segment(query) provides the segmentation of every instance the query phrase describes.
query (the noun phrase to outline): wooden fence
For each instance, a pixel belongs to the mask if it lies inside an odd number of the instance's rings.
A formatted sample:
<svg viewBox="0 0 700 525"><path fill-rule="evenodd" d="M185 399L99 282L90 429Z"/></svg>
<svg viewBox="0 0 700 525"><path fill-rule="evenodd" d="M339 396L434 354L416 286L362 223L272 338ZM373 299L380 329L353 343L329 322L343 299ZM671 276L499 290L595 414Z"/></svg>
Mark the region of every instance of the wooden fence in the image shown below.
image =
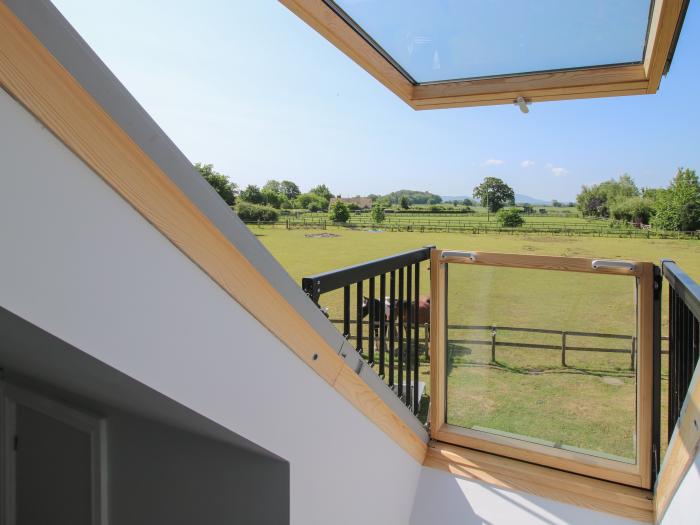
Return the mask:
<svg viewBox="0 0 700 525"><path fill-rule="evenodd" d="M587 227L587 225L561 226L556 224L540 225L535 226L526 222L523 226L515 228L508 228L499 226L495 223L443 222L413 222L387 221L381 224L365 223L334 223L321 218L305 219L294 219L288 218L274 222L268 222L260 221L247 223L263 227L282 227L288 229L320 229L325 230L331 227L350 229L371 229L392 232L445 233L485 234L538 234L572 236L582 236L628 238L661 239L677 239L696 240L700 239L700 231L688 232L658 231L651 229L599 227Z"/></svg>
<svg viewBox="0 0 700 525"><path fill-rule="evenodd" d="M630 354L630 370L635 370L637 346L637 340L635 336L619 334L601 333L518 327L485 325L464 325L448 324L448 330L476 331L488 332L488 339L458 339L448 338L448 344L482 345L490 347L492 363L496 361L498 347L560 351L561 355L561 363L563 367L567 367L567 352L589 352ZM548 344L498 340L498 332L533 333L559 336L560 344ZM571 337L586 337L628 342L628 348L604 346L583 346L569 343ZM429 340L429 332L428 325L420 325L419 328L423 330L422 340L427 351ZM332 323L342 326L343 320L337 319L331 319ZM664 336L661 343L668 345L668 337ZM668 354L668 349L662 348L662 354ZM356 336L350 336L349 340L355 340ZM363 336L363 340L368 340L368 336ZM363 322L364 326L368 324L367 320ZM356 323L353 319L351 323Z"/></svg>

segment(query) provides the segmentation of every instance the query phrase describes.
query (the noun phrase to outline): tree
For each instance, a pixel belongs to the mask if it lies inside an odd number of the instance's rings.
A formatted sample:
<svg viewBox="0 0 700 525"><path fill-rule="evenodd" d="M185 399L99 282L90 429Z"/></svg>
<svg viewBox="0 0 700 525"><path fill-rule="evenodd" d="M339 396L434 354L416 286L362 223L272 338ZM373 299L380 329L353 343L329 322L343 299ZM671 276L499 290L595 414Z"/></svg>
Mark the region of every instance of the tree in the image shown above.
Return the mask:
<svg viewBox="0 0 700 525"><path fill-rule="evenodd" d="M238 192L238 188L236 184L231 182L227 176L215 171L212 164L202 164L198 162L194 166L195 168L200 174L224 200L228 205L235 205L236 196Z"/></svg>
<svg viewBox="0 0 700 525"><path fill-rule="evenodd" d="M640 192L633 180L629 175L626 174L619 177L618 180L611 179L596 185L588 186L583 186L581 191L577 197L577 206L584 216L604 217L605 218L610 217L610 210L617 204L631 197L639 196Z"/></svg>
<svg viewBox="0 0 700 525"><path fill-rule="evenodd" d="M313 193L322 197L329 201L335 196L330 192L328 187L324 184L319 185L310 189L309 193Z"/></svg>
<svg viewBox="0 0 700 525"><path fill-rule="evenodd" d="M248 185L240 194L241 200L255 204L261 204L265 201L262 193L259 188L255 185Z"/></svg>
<svg viewBox="0 0 700 525"><path fill-rule="evenodd" d="M503 208L498 211L497 215L497 219L499 223L502 227L519 227L523 225L524 220L519 210L515 208Z"/></svg>
<svg viewBox="0 0 700 525"><path fill-rule="evenodd" d="M528 203L525 203L522 205L523 209L523 213L528 214L528 215L533 213L534 210L533 209L532 205Z"/></svg>
<svg viewBox="0 0 700 525"><path fill-rule="evenodd" d="M280 189L281 191L289 201L292 201L298 197L301 193L300 189L294 182L286 180L280 181Z"/></svg>
<svg viewBox="0 0 700 525"><path fill-rule="evenodd" d="M278 209L282 207L282 205L287 199L282 193L274 192L268 189L263 188L261 192L262 202L267 205Z"/></svg>
<svg viewBox="0 0 700 525"><path fill-rule="evenodd" d="M281 194L283 193L281 183L275 180L268 180L264 186L262 187L262 191L266 191L274 193Z"/></svg>
<svg viewBox="0 0 700 525"><path fill-rule="evenodd" d="M501 209L507 204L513 204L515 196L513 189L510 187L499 178L493 177L486 177L482 183L474 189L473 194L476 198L480 199L481 203L486 206L490 212L495 212Z"/></svg>
<svg viewBox="0 0 700 525"><path fill-rule="evenodd" d="M330 206L329 213L329 219L333 222L339 222L343 223L347 222L350 218L350 211L347 205L343 201L337 200Z"/></svg>
<svg viewBox="0 0 700 525"><path fill-rule="evenodd" d="M408 198L404 195L402 196L401 197L399 203L401 208L404 209L408 209L410 208L410 204Z"/></svg>
<svg viewBox="0 0 700 525"><path fill-rule="evenodd" d="M305 193L298 196L294 203L296 208L303 208L313 212L328 210L328 201L324 198L314 193Z"/></svg>
<svg viewBox="0 0 700 525"><path fill-rule="evenodd" d="M552 206L555 207L563 207L563 204L557 200L552 200Z"/></svg>
<svg viewBox="0 0 700 525"><path fill-rule="evenodd" d="M650 224L655 228L663 230L686 231L700 230L700 184L694 170L679 168L677 174L671 182L668 189L657 192L655 206L656 212Z"/></svg>
<svg viewBox="0 0 700 525"><path fill-rule="evenodd" d="M466 206L470 207L474 205L473 201L471 199L467 198L465 198L462 202L463 205Z"/></svg>
<svg viewBox="0 0 700 525"><path fill-rule="evenodd" d="M381 199L374 202L372 206L371 213L371 218L374 223L380 223L385 220L384 203Z"/></svg>

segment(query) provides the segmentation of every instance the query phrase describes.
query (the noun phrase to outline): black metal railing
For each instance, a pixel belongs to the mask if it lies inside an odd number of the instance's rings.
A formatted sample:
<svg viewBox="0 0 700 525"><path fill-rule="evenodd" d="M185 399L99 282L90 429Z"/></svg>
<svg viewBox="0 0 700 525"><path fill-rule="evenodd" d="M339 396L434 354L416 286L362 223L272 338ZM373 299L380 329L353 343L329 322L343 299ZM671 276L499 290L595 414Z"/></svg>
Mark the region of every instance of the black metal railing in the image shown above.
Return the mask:
<svg viewBox="0 0 700 525"><path fill-rule="evenodd" d="M417 415L419 411L421 394L419 373L420 363L419 357L421 316L425 316L425 309L420 307L421 268L419 263L430 259L431 246L341 269L302 278L302 289L319 307L324 308L320 297L326 293L342 289L342 333L349 341L353 341L358 352L398 396Z"/></svg>
<svg viewBox="0 0 700 525"><path fill-rule="evenodd" d="M672 261L665 259L662 263L663 275L669 284L669 309L668 313L669 325L669 362L668 381L669 385L668 398L668 435L670 439L679 416L698 362L700 343L699 325L700 315L700 285L693 280Z"/></svg>

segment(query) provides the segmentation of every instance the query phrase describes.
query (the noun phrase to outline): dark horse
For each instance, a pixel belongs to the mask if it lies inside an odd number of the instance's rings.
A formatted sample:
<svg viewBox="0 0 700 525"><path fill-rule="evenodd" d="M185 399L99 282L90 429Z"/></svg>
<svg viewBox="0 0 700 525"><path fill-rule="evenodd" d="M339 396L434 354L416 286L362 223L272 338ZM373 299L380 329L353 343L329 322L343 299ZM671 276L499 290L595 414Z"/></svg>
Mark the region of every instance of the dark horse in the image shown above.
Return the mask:
<svg viewBox="0 0 700 525"><path fill-rule="evenodd" d="M386 298L382 301L376 298L371 301L367 297L363 297L362 310L362 318L364 319L370 315L370 310L374 311L372 326L375 336L375 347L378 349L380 333L380 316L384 314L385 324L384 338L386 336L390 322L390 299ZM415 326L413 321L417 321L418 326L425 325L427 339L429 340L430 336L430 296L420 296L417 305L417 319L411 318L411 327ZM409 315L415 304L414 302L403 302L402 318L404 327L408 328ZM394 301L396 318L398 321L398 300Z"/></svg>

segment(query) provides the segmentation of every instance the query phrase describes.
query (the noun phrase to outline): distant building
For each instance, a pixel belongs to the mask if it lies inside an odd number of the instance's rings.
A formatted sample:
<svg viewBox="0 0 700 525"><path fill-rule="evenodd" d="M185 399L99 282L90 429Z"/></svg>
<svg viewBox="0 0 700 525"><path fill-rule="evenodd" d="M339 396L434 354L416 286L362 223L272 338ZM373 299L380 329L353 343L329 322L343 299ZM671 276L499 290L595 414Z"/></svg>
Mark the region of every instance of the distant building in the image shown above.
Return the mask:
<svg viewBox="0 0 700 525"><path fill-rule="evenodd" d="M357 205L361 209L371 209L373 201L370 197L353 197L349 198L335 197L330 199L330 205L332 205L339 200L344 203L348 205L353 204Z"/></svg>

